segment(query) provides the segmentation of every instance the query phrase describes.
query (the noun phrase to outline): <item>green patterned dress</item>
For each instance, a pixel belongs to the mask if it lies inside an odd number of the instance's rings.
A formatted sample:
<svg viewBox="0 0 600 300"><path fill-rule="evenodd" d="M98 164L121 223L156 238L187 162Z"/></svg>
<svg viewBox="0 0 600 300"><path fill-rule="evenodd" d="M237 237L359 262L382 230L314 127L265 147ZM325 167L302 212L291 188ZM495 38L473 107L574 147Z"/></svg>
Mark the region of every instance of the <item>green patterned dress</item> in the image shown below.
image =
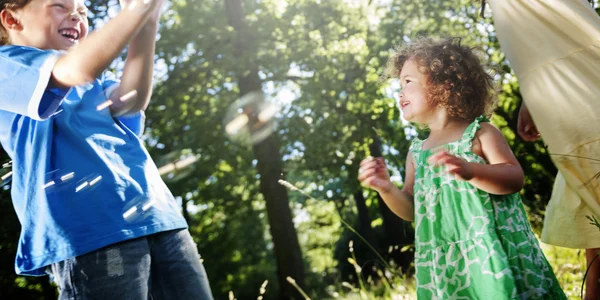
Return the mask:
<svg viewBox="0 0 600 300"><path fill-rule="evenodd" d="M457 180L443 171L441 167L434 167L428 164L427 160L432 154L432 150L422 150L423 141L417 139L412 142L411 150L415 161L415 176L414 189L416 242L415 262L417 285L417 295L419 299L566 299L566 298L530 227L527 216L518 193L507 195L493 195L475 188L468 182ZM484 159L472 152L472 140L480 126L480 122L488 121L483 117L479 117L466 129L461 139L443 146L449 152L470 162L487 163Z"/></svg>

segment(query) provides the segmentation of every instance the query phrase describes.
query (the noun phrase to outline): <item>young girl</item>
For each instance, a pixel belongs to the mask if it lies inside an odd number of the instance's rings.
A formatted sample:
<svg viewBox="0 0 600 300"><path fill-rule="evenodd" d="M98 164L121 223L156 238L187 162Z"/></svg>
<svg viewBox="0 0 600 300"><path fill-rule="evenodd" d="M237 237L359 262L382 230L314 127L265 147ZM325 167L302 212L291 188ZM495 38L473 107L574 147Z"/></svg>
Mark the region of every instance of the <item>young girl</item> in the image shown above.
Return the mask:
<svg viewBox="0 0 600 300"><path fill-rule="evenodd" d="M406 120L428 126L431 135L425 140L414 139L407 158L405 182L402 190L392 184L383 158L367 158L361 162L359 178L365 185L377 190L388 206L399 216L407 220L415 220L416 238L415 264L417 283L417 296L421 299L566 299L530 227L518 193L523 186L523 172L502 134L482 116L488 112L493 104L491 91L492 81L471 49L448 40L444 41L421 39L407 47L398 49L388 63L393 77L400 77L402 90L399 97L399 105Z"/></svg>

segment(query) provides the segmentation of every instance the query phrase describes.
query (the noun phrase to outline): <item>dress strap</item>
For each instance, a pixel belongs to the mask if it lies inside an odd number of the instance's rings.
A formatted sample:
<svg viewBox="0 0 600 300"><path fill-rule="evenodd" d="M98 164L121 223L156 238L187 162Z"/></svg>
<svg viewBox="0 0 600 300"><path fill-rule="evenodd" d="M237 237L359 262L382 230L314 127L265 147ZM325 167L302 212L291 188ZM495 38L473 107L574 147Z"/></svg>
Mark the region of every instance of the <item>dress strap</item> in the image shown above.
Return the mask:
<svg viewBox="0 0 600 300"><path fill-rule="evenodd" d="M412 140L409 150L414 154L416 154L422 151L423 141L424 143L424 141L416 137Z"/></svg>
<svg viewBox="0 0 600 300"><path fill-rule="evenodd" d="M415 162L418 161L419 161L420 154L422 151L422 149L424 141L416 137L412 140L409 150L411 154L412 152L412 156Z"/></svg>
<svg viewBox="0 0 600 300"><path fill-rule="evenodd" d="M474 138L477 132L481 127L481 123L484 122L489 122L488 118L484 116L479 116L466 128L461 139L461 143L465 148L466 149L470 150L472 147L472 141Z"/></svg>

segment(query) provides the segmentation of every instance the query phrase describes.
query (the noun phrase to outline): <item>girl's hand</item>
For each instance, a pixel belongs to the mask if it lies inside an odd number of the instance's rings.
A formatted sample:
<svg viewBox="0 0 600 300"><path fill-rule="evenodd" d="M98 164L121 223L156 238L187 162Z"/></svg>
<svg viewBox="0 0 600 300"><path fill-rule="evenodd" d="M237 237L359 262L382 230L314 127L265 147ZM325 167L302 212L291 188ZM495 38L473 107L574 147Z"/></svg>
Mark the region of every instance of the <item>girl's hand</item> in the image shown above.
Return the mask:
<svg viewBox="0 0 600 300"><path fill-rule="evenodd" d="M522 139L526 141L535 141L540 139L540 135L534 122L525 104L526 103L522 103L519 113L518 118L517 130Z"/></svg>
<svg viewBox="0 0 600 300"><path fill-rule="evenodd" d="M438 153L431 156L428 161L431 165L438 166L442 165L446 167L448 173L453 174L459 179L464 181L468 181L472 179L474 175L473 166L468 162L445 151L442 151Z"/></svg>
<svg viewBox="0 0 600 300"><path fill-rule="evenodd" d="M386 165L383 157L368 157L360 162L359 174L358 178L364 185L373 189L382 194L388 193L394 184L390 180L390 176Z"/></svg>

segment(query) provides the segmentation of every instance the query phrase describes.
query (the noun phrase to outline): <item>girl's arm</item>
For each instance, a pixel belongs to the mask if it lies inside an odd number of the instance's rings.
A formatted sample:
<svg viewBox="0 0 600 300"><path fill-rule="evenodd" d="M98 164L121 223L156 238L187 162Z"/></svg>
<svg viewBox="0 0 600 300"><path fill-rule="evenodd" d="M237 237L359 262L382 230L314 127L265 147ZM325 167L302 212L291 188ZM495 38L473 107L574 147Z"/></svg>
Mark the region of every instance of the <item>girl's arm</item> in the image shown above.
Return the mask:
<svg viewBox="0 0 600 300"><path fill-rule="evenodd" d="M415 171L413 159L411 153L409 153L406 160L404 186L402 190L395 186L390 180L390 176L383 158L379 157L375 158L369 157L363 160L360 165L359 174L358 179L366 186L372 188L377 191L386 204L395 214L404 219L410 221L414 220L413 186L414 182L414 175Z"/></svg>
<svg viewBox="0 0 600 300"><path fill-rule="evenodd" d="M482 190L491 194L510 194L515 193L521 190L523 186L524 178L523 170L514 155L502 133L495 127L488 123L482 123L476 137L480 144L483 157L487 160L489 164L484 164L469 162L445 152L438 153L429 159L429 163L440 165L446 165L448 172L456 175L458 179L467 181L477 188Z"/></svg>
<svg viewBox="0 0 600 300"><path fill-rule="evenodd" d="M118 89L113 92L110 98L113 103L110 108L113 116L117 116L134 113L145 110L150 100L152 89L154 65L155 45L159 19L164 0L158 0L159 4L155 7L153 12L147 21L130 43L121 81Z"/></svg>
<svg viewBox="0 0 600 300"><path fill-rule="evenodd" d="M56 87L68 87L85 84L92 81L98 77L122 51L130 40L137 35L140 30L146 23L154 9L163 0L132 0L136 3L126 7L114 18L109 21L101 28L72 48L64 55L59 58L53 68L50 85Z"/></svg>

